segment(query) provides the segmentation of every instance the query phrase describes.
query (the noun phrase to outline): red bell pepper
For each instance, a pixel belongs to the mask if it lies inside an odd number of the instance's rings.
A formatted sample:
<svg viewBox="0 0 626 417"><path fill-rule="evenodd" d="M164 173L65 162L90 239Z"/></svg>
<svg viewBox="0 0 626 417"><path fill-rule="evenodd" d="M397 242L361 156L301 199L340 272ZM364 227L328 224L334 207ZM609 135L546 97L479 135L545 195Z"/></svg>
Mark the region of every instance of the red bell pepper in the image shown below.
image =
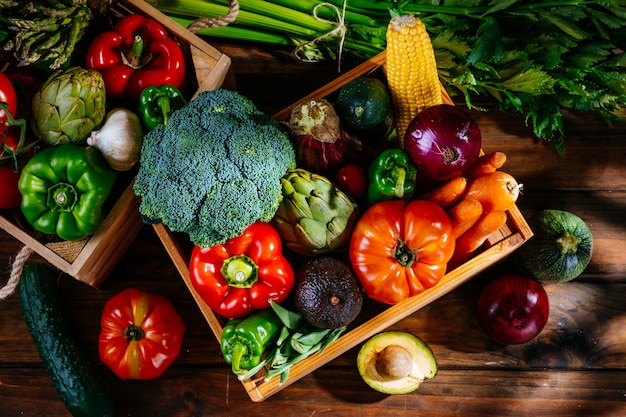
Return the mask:
<svg viewBox="0 0 626 417"><path fill-rule="evenodd" d="M269 223L257 222L249 226L240 236L228 240L223 244L207 248L195 246L192 252L189 269L193 286L200 296L213 311L227 318L236 318L244 316L255 310L270 308L270 300L280 303L289 295L294 283L294 271L282 252L282 247L279 234Z"/></svg>
<svg viewBox="0 0 626 417"><path fill-rule="evenodd" d="M107 96L111 98L130 98L137 101L141 93L146 87L169 84L181 90L185 77L185 65L184 56L180 45L170 38L166 29L157 20L137 14L133 14L124 17L118 21L113 30L99 33L89 47L87 53L86 67L100 72L104 79Z"/></svg>
<svg viewBox="0 0 626 417"><path fill-rule="evenodd" d="M98 349L101 360L121 379L133 379L148 380L156 378L162 374L178 356L185 330L184 322L170 301L166 297L132 288L128 288L109 299L103 309L101 319L101 329L98 341Z"/></svg>
<svg viewBox="0 0 626 417"><path fill-rule="evenodd" d="M349 251L350 261L367 295L372 299L381 303L394 304L436 285L446 272L447 263L453 255L455 244L451 222L445 211L435 203L423 200L415 200L407 203L399 198L376 203L367 210L358 221L352 233Z"/></svg>

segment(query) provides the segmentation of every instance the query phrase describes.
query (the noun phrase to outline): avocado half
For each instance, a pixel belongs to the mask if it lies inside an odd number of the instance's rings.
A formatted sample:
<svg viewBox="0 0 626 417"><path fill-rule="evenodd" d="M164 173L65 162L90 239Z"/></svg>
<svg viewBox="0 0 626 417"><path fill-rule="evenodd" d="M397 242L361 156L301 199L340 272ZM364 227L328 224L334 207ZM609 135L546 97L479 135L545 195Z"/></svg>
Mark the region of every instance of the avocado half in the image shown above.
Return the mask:
<svg viewBox="0 0 626 417"><path fill-rule="evenodd" d="M424 380L433 378L437 372L437 366L435 357L429 346L419 338L409 333L394 331L388 331L376 335L369 339L361 348L357 357L357 364L359 372L364 381L372 388L377 391L388 394L405 394L416 390Z"/></svg>

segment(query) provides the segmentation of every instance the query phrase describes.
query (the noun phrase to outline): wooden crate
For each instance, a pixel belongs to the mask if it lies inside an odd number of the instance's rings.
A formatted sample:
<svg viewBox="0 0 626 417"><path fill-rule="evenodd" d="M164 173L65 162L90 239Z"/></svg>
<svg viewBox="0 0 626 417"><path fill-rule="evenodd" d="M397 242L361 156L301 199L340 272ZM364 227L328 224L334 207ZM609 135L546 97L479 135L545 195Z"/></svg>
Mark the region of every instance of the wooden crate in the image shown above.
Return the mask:
<svg viewBox="0 0 626 417"><path fill-rule="evenodd" d="M126 250L132 242L143 225L138 209L139 201L132 189L132 175L120 175L123 179L118 181L112 197L116 198L103 222L94 234L83 240L74 242L62 241L50 242L48 238L34 232L20 218L19 209L9 212L0 210L0 227L29 247L55 267L79 280L97 288L101 285ZM189 64L188 78L194 92L213 89L223 86L234 86L234 80L230 66L230 58L181 26L143 0L119 0L110 10L111 16L120 17L131 14L142 14L153 18L163 24L169 31L172 38L179 40Z"/></svg>
<svg viewBox="0 0 626 417"><path fill-rule="evenodd" d="M316 353L292 367L287 380L282 385L278 376L268 381L264 381L265 371L242 383L252 401L259 402L264 400L373 336L451 291L486 269L505 258L532 236L532 231L515 205L508 212L508 223L488 239L487 248L464 264L448 272L437 285L419 294L392 306L385 306L372 302L365 305L353 328L346 332L336 341L327 346L322 354ZM189 253L188 242L183 242L180 235L175 234L162 224L154 224L154 228L207 321L215 336L220 340L224 321L210 309L193 288L188 267ZM328 97L352 79L379 71L384 64L385 56L383 52L334 80L334 81L304 97L300 101L312 98ZM277 120L285 120L291 106L272 116ZM444 90L444 101L452 105L451 99Z"/></svg>

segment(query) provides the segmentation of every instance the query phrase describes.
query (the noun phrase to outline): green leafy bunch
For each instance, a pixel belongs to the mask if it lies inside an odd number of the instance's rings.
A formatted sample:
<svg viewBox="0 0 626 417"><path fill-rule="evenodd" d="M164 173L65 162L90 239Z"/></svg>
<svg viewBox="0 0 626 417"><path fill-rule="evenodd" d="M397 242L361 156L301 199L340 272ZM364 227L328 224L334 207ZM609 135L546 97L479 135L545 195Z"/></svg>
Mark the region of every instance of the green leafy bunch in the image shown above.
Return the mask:
<svg viewBox="0 0 626 417"><path fill-rule="evenodd" d="M523 113L538 137L552 142L561 155L565 152L563 117L563 110L582 111L597 111L610 125L624 118L619 114L626 102L626 56L623 52L626 35L626 1L532 1L494 0L488 1L447 1L441 8L445 13L421 13L421 17L431 34L441 78L452 96L461 92L469 108L482 108L473 101L478 97L491 96L497 100L496 108L503 111ZM464 14L457 14L455 3L462 4ZM409 2L414 6L420 2Z"/></svg>

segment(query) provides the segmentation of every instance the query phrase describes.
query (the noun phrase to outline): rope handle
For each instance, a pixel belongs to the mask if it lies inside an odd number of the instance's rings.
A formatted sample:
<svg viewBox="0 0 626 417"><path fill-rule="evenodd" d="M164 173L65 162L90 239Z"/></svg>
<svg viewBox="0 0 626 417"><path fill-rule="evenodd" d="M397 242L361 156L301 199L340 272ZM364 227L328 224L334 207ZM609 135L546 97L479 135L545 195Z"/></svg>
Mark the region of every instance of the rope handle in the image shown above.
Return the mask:
<svg viewBox="0 0 626 417"><path fill-rule="evenodd" d="M9 278L7 282L4 286L0 288L0 300L3 300L7 298L12 295L17 287L23 268L33 251L31 248L25 245L17 254L12 264L11 273Z"/></svg>
<svg viewBox="0 0 626 417"><path fill-rule="evenodd" d="M193 33L201 29L206 28L213 28L218 27L225 26L235 21L239 11L239 4L237 0L229 0L229 11L226 15L219 17L207 18L209 17L201 17L196 20L187 26L187 29Z"/></svg>

